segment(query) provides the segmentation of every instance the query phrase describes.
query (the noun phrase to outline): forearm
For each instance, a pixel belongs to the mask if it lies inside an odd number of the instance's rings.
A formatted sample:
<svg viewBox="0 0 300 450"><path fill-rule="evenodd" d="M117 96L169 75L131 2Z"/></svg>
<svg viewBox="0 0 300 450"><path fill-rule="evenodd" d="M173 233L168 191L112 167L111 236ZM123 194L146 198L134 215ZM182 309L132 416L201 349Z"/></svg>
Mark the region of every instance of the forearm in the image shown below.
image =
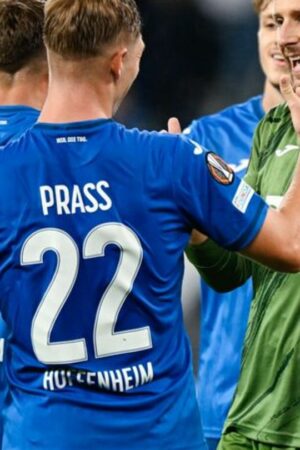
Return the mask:
<svg viewBox="0 0 300 450"><path fill-rule="evenodd" d="M240 286L251 276L251 262L236 253L224 249L208 238L204 243L198 244L190 244L186 250L186 254L191 263L194 265L201 276L212 288L219 292L227 292Z"/></svg>

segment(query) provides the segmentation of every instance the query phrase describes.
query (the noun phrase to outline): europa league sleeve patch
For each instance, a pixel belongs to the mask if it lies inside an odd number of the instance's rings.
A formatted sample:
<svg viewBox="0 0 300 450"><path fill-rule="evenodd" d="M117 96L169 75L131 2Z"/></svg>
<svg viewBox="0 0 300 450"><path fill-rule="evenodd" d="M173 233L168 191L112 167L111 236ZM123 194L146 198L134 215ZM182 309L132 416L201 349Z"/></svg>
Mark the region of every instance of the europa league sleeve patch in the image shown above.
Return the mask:
<svg viewBox="0 0 300 450"><path fill-rule="evenodd" d="M224 162L223 159L214 153L208 152L206 155L206 162L211 175L217 182L223 185L229 185L233 183L235 175L233 169Z"/></svg>

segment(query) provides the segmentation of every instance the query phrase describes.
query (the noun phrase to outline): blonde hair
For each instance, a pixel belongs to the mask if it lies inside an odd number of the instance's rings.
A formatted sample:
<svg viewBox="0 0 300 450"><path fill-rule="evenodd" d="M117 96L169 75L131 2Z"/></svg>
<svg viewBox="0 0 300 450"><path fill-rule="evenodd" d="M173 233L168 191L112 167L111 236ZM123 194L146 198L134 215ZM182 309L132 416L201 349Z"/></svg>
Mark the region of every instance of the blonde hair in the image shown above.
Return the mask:
<svg viewBox="0 0 300 450"><path fill-rule="evenodd" d="M0 0L0 70L13 74L20 70L22 67L27 65L32 59L41 55L45 56L45 49L43 39L44 5L44 1L36 0Z"/></svg>
<svg viewBox="0 0 300 450"><path fill-rule="evenodd" d="M48 0L46 4L45 13L44 39L47 46L50 50L66 58L80 58L99 56L105 46L117 40L121 35L126 34L136 39L141 33L141 22L140 15L134 0Z"/></svg>

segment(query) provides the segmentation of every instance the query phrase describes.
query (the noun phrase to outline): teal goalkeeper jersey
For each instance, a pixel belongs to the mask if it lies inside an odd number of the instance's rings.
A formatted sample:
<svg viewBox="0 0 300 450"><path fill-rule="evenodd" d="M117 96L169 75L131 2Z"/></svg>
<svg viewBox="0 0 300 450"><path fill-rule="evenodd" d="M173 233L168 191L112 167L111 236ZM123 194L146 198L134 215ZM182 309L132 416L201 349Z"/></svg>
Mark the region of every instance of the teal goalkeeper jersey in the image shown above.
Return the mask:
<svg viewBox="0 0 300 450"><path fill-rule="evenodd" d="M255 295L253 300L245 343L241 374L235 398L225 425L225 430L234 427L248 437L261 442L300 448L300 381L299 377L300 359L300 329L299 325L300 309L300 275L274 272L259 265L245 263L245 267L253 273ZM255 136L253 153L246 179L269 203L277 207L290 184L300 149L287 106L281 105L269 113L261 123Z"/></svg>

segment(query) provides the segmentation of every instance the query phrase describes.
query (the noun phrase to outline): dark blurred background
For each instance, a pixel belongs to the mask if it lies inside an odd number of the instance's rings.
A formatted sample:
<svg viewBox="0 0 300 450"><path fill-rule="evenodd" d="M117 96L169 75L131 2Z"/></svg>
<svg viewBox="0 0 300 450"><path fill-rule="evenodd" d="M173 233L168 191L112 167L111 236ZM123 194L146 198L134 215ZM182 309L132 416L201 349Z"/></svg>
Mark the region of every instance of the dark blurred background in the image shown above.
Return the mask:
<svg viewBox="0 0 300 450"><path fill-rule="evenodd" d="M161 129L166 127L167 119L171 116L179 117L183 126L187 126L191 120L204 114L209 114L232 103L243 101L261 92L263 83L263 77L258 63L256 42L257 18L253 11L251 0L137 0L143 18L143 33L146 49L142 61L140 74L129 95L119 111L117 119L129 127L136 126L143 129Z"/></svg>

